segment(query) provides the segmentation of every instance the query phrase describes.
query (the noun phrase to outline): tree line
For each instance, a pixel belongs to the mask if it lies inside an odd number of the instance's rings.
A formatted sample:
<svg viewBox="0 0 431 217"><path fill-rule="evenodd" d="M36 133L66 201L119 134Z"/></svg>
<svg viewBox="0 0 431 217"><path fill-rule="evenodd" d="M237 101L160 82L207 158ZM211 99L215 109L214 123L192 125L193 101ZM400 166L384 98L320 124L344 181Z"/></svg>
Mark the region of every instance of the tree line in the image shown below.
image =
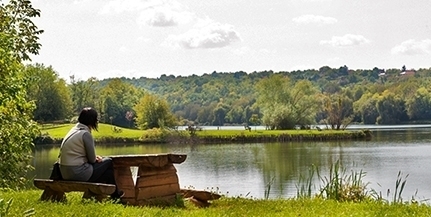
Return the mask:
<svg viewBox="0 0 431 217"><path fill-rule="evenodd" d="M146 129L156 127L171 127L179 125L264 125L271 129L292 129L299 126L308 127L313 124L325 124L332 129L342 129L351 123L376 124L427 123L431 122L431 95L429 86L431 69L410 70L411 74L405 75L405 67L394 69L349 70L347 66L332 68L325 66L317 70L303 70L288 72L265 71L248 73L244 72L213 72L209 74L186 76L162 75L158 78L114 78L99 80L93 77L85 81L77 80L72 76L69 83L65 82L51 66L47 67L39 64L26 65L27 78L33 81L27 91L29 100L33 100L37 104L34 114L35 121L50 122L60 120L70 120L85 106L95 107L101 114L101 122L108 123L123 127Z"/></svg>

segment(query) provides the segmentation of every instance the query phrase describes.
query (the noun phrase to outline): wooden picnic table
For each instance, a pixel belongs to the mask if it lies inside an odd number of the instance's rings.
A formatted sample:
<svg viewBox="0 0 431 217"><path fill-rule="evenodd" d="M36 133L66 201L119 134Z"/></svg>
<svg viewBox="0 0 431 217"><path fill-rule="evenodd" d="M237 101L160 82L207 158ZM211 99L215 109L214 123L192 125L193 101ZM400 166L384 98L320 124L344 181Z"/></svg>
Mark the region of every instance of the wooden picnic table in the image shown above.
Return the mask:
<svg viewBox="0 0 431 217"><path fill-rule="evenodd" d="M132 205L165 205L174 204L177 198L181 193L177 171L174 164L180 164L186 160L187 155L183 154L146 154L142 155L120 155L108 156L113 159L114 173L118 188L126 193L125 194L121 202ZM136 178L132 174L131 168L136 167L137 171Z"/></svg>

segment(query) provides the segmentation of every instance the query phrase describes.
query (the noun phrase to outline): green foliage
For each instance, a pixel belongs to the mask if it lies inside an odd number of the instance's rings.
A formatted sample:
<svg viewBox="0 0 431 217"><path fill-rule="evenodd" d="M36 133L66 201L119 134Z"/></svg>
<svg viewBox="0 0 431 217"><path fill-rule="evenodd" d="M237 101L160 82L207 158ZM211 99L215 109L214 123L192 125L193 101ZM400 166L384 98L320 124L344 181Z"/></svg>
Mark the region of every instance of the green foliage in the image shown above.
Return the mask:
<svg viewBox="0 0 431 217"><path fill-rule="evenodd" d="M388 91L386 91L378 98L376 108L377 106L377 111L379 112L379 116L377 119L377 123L380 124L398 124L402 122L402 121L406 121L407 117L405 106L405 101L403 100L398 96Z"/></svg>
<svg viewBox="0 0 431 217"><path fill-rule="evenodd" d="M101 118L103 122L113 124L119 126L133 128L135 124L134 123L134 117L136 113L133 108L138 102L143 95L143 91L138 89L131 85L122 81L122 80L117 78L112 80L105 86L101 90L101 98L104 99L100 109L101 113Z"/></svg>
<svg viewBox="0 0 431 217"><path fill-rule="evenodd" d="M64 120L70 117L72 108L72 103L69 90L64 79L59 78L58 74L51 66L47 67L42 64L26 65L25 71L25 75L29 83L27 90L28 100L34 101L36 105L36 109L34 111L34 120L42 122L49 122L61 120Z"/></svg>
<svg viewBox="0 0 431 217"><path fill-rule="evenodd" d="M0 32L6 34L10 37L13 42L10 46L11 50L14 56L18 61L25 60L30 60L29 54L33 54L37 55L41 45L38 41L39 39L39 35L43 33L43 30L39 30L36 26L31 19L40 16L40 10L32 7L31 1L27 0L9 0L7 4L1 3L0 8Z"/></svg>
<svg viewBox="0 0 431 217"><path fill-rule="evenodd" d="M10 207L11 207L13 200L12 198L7 201L3 200L5 199L0 199L0 215L1 217L6 216L8 215Z"/></svg>
<svg viewBox="0 0 431 217"><path fill-rule="evenodd" d="M259 94L258 103L262 110L263 116L262 120L264 124L272 129L293 129L297 125L306 126L314 123L314 119L318 109L318 103L316 103L317 88L313 87L311 82L303 80L292 84L288 78L281 75L272 75L271 77L261 80L257 85Z"/></svg>
<svg viewBox="0 0 431 217"><path fill-rule="evenodd" d="M431 110L428 108L431 108L431 93L425 87L422 87L418 88L413 96L407 99L406 105L407 107L407 113L411 120L431 120Z"/></svg>
<svg viewBox="0 0 431 217"><path fill-rule="evenodd" d="M365 174L362 170L358 172L353 170L350 175L346 175L346 170L341 164L339 160L334 164L332 166L331 164L329 176L320 176L319 171L318 173L319 179L322 181L323 185L320 190L319 196L326 199L330 199L340 201L358 202L366 200L370 198L369 193L366 187L368 184L363 182L362 180Z"/></svg>
<svg viewBox="0 0 431 217"><path fill-rule="evenodd" d="M166 127L169 128L175 127L177 125L176 120L170 110L167 102L163 99L157 97L157 96L151 94L147 94L135 105L134 109L136 112L136 122L137 126L141 129L164 128Z"/></svg>
<svg viewBox="0 0 431 217"><path fill-rule="evenodd" d="M9 49L14 47L11 37L1 32L0 33L0 116L0 187L10 187L12 188L19 187L25 183L25 174L31 168L28 163L31 158L33 145L32 140L37 134L38 129L36 125L32 120L32 113L34 109L34 104L26 100L26 84L23 75L23 67L13 54Z"/></svg>
<svg viewBox="0 0 431 217"><path fill-rule="evenodd" d="M99 111L102 107L102 100L100 96L100 87L99 83L96 78L90 78L86 81L78 80L73 75L69 77L71 83L69 87L71 94L71 98L73 103L72 108L72 112L77 115L83 108L88 107L93 107Z"/></svg>
<svg viewBox="0 0 431 217"><path fill-rule="evenodd" d="M352 122L353 118L353 101L344 95L338 94L331 95L323 95L322 98L323 103L322 104L322 112L325 119L321 121L327 126L330 126L331 129L337 130L344 129Z"/></svg>

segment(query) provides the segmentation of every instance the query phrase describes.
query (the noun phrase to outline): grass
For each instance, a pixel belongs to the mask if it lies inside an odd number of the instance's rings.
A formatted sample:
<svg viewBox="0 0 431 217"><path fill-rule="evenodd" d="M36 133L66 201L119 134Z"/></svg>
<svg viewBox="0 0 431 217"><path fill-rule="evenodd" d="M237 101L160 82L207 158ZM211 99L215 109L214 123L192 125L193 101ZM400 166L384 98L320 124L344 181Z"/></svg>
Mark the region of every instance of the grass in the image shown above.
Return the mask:
<svg viewBox="0 0 431 217"><path fill-rule="evenodd" d="M203 130L201 131L196 131L197 136L225 136L248 135L254 135L258 136L263 135L280 135L284 134L295 135L313 135L336 134L344 134L349 131L323 130L324 131L312 130L251 130L252 131L244 130ZM115 127L121 130L121 132L114 132L114 126L107 124L99 124L99 128L98 132L93 132L93 136L96 138L100 138L108 136L120 137L129 138L140 138L146 130L129 129L127 128ZM56 138L63 138L66 133L75 125L73 124L62 124L60 125L44 125L42 128L42 133L48 133L51 137Z"/></svg>
<svg viewBox="0 0 431 217"><path fill-rule="evenodd" d="M423 216L431 216L431 207L426 205L398 203L391 204L377 201L366 201L358 203L340 202L333 200L326 200L319 198L291 199L278 199L270 200L239 198L231 198L223 197L219 200L213 202L209 208L198 208L186 200L183 207L143 207L125 206L108 202L99 203L91 201L82 201L81 197L82 193L67 193L68 202L64 203L41 202L39 199L42 191L38 190L27 190L25 191L10 191L0 192L0 197L7 201L12 200L7 213L3 213L2 217L5 216L25 216L26 212L28 216L59 216L63 217L74 216L158 216L162 217L167 216L178 216L197 217L206 216L210 217L215 216L318 216Z"/></svg>
<svg viewBox="0 0 431 217"><path fill-rule="evenodd" d="M240 141L244 142L261 141L280 141L276 138L280 137L282 141L292 139L307 139L311 140L332 139L338 139L338 135L347 138L361 134L360 132L348 131L324 130L323 131L313 130L228 130L203 130L201 131L195 131L196 138L200 139L200 142L225 142ZM170 142L190 142L191 135L189 131L166 130L158 129L143 130L123 128L106 124L99 124L99 130L93 132L94 138L99 142L145 142L149 143ZM48 124L42 126L42 135L49 135L50 141L46 142L40 142L43 144L60 143L62 138L64 137L74 124L64 124L58 125Z"/></svg>
<svg viewBox="0 0 431 217"><path fill-rule="evenodd" d="M126 128L116 127L116 129L121 129L119 133L114 131L114 126L107 124L99 124L99 128L98 131L96 131L92 132L94 138L99 139L105 137L118 137L125 138L136 139L140 138L143 134L144 132L143 130L131 129ZM60 125L46 125L42 126L42 133L47 133L53 138L60 139L58 138L63 138L67 133L75 124L62 124Z"/></svg>

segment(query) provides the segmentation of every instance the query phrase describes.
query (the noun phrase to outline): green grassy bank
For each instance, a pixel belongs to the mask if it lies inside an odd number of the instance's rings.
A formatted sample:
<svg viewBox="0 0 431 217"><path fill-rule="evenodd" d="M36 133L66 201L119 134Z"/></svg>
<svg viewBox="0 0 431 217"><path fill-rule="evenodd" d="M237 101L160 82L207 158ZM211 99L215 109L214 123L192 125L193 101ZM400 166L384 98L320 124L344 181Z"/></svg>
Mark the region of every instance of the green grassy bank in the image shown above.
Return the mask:
<svg viewBox="0 0 431 217"><path fill-rule="evenodd" d="M310 130L220 130L198 130L193 132L182 130L164 130L160 129L142 130L123 128L114 126L107 124L99 124L99 130L92 133L97 142L112 143L135 143L139 142L146 143L214 143L237 142L281 142L309 140L321 141L326 140L357 139L363 139L371 136L370 131L362 131ZM61 125L44 125L42 128L42 135L34 141L37 144L59 144L64 136L74 124L63 124Z"/></svg>
<svg viewBox="0 0 431 217"><path fill-rule="evenodd" d="M140 216L185 216L189 217L216 216L294 216L395 216L431 216L431 206L411 203L390 203L378 201L366 201L357 203L347 202L338 202L334 200L325 200L317 198L309 199L287 199L261 200L242 198L225 198L215 201L208 208L199 208L186 200L183 207L137 207L115 204L108 202L98 203L91 201L82 201L80 193L67 193L68 202L62 203L40 202L39 198L42 192L41 190L27 190L25 191L6 191L0 192L0 200L4 200L0 203L0 216L30 216L39 216L43 217L56 216L66 217L71 216L131 216L135 217ZM5 211L8 205L7 202L12 199L9 209Z"/></svg>

